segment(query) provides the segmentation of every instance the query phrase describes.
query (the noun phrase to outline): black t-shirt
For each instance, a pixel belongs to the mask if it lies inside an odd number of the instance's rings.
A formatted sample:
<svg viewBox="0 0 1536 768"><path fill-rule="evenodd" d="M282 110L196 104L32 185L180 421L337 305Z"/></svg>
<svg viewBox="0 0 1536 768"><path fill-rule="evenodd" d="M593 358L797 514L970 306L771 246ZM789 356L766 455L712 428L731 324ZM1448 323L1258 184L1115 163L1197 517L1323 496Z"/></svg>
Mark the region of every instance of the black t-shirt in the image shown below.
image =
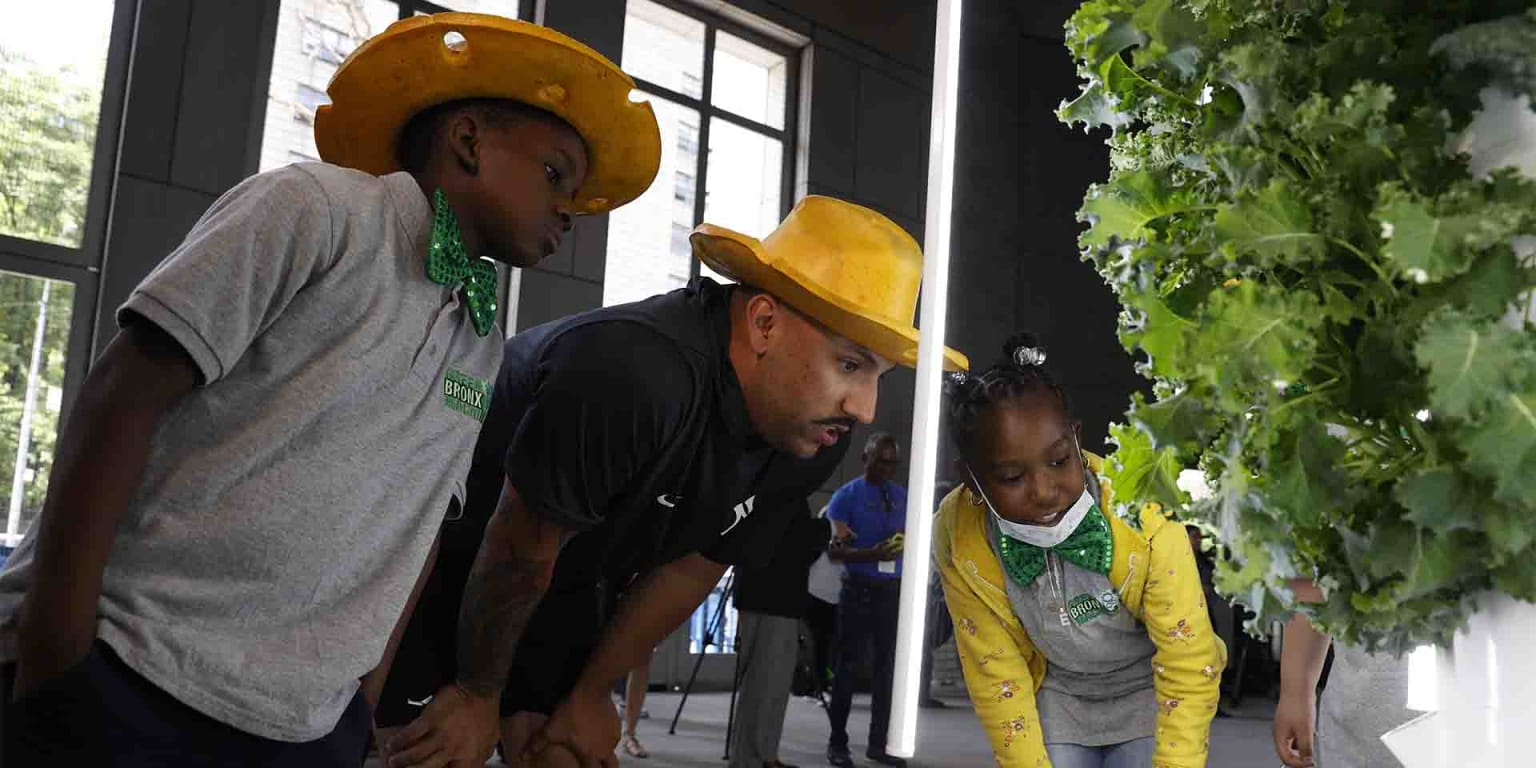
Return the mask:
<svg viewBox="0 0 1536 768"><path fill-rule="evenodd" d="M803 618L809 601L808 582L810 567L826 549L832 535L829 522L825 519L812 516L809 504L804 499L791 504L793 513L781 543L771 560L765 566L737 569L735 586L735 603L738 610L791 618Z"/></svg>
<svg viewBox="0 0 1536 768"><path fill-rule="evenodd" d="M819 488L847 452L846 439L806 460L773 451L753 433L743 397L728 356L730 288L702 278L683 289L640 302L591 311L525 331L509 340L470 474L461 536L446 534L445 548L478 547L480 532L497 505L504 479L509 479L534 514L580 532L562 551L552 590L604 580L621 585L633 574L695 551L723 564L760 565L771 559L796 508L786 502L802 499Z"/></svg>

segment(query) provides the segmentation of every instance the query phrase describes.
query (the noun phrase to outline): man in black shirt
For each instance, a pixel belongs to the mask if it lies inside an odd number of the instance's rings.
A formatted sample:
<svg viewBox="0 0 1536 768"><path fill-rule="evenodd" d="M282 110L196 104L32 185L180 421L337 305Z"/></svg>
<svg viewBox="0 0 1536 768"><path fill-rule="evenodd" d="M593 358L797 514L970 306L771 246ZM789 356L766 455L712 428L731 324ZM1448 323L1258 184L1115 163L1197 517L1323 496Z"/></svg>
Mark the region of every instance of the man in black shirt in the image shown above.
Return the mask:
<svg viewBox="0 0 1536 768"><path fill-rule="evenodd" d="M463 516L445 525L439 560L401 649L402 668L381 703L380 726L408 720L388 713L396 698L427 702L418 719L385 743L390 766L430 766L483 761L498 738L510 764L612 766L620 729L608 688L693 611L730 564L761 565L771 557L789 521L788 500L802 499L828 478L846 450L843 434L874 417L879 377L896 364L913 364L916 333L910 326L921 270L921 253L906 232L872 210L815 195L803 201L765 242L706 224L692 235L696 254L710 267L743 283L724 287L702 278L681 290L637 303L596 310L532 329L510 339L467 484ZM437 658L436 675L423 674L422 658ZM457 631L440 617L457 607Z"/></svg>

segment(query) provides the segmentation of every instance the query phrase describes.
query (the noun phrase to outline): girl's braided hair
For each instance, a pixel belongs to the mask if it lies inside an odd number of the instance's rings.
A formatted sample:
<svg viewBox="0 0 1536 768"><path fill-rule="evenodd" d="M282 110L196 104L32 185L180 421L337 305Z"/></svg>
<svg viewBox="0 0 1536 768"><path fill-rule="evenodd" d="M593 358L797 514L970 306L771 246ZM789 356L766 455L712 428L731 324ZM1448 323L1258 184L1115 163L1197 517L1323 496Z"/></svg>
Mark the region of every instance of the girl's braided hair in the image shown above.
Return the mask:
<svg viewBox="0 0 1536 768"><path fill-rule="evenodd" d="M1029 393L1044 390L1055 395L1067 416L1071 414L1070 403L1065 392L1044 366L1046 355L1036 336L1025 331L1010 337L1004 344L1002 357L989 368L979 374L955 373L946 378L943 390L945 422L951 437L962 457L969 456L974 435L976 417L979 412L997 403L1019 398Z"/></svg>

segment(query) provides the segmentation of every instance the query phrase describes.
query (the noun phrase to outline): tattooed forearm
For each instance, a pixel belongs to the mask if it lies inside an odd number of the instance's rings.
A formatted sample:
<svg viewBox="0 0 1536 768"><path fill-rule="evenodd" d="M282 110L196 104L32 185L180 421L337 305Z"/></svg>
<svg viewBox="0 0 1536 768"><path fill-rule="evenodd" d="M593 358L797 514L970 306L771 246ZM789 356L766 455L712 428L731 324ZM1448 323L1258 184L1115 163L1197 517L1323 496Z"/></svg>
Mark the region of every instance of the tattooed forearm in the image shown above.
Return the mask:
<svg viewBox="0 0 1536 768"><path fill-rule="evenodd" d="M520 636L547 589L565 530L532 518L514 495L510 501L506 496L490 522L467 582L459 616L457 652L458 685L483 698L495 695L502 689Z"/></svg>

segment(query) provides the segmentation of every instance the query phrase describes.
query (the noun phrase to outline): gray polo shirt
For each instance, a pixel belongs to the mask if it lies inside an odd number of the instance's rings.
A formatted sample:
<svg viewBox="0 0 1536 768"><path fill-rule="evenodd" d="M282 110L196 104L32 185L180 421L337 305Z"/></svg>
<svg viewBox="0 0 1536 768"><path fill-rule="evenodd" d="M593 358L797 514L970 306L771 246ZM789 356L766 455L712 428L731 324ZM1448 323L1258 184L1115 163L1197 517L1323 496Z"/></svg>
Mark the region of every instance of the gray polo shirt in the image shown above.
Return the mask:
<svg viewBox="0 0 1536 768"><path fill-rule="evenodd" d="M409 174L378 177L322 164L306 164L254 176L215 202L175 252L141 283L118 313L120 323L133 313L165 330L188 351L206 381L164 416L152 443L141 485L122 517L104 574L97 633L137 672L190 707L247 732L284 741L308 741L330 733L359 686L358 679L378 663L452 497L459 497L501 355L501 333L477 336L456 291L428 281L424 265L433 212ZM33 571L34 525L0 574L0 658L15 658L15 614Z"/></svg>

